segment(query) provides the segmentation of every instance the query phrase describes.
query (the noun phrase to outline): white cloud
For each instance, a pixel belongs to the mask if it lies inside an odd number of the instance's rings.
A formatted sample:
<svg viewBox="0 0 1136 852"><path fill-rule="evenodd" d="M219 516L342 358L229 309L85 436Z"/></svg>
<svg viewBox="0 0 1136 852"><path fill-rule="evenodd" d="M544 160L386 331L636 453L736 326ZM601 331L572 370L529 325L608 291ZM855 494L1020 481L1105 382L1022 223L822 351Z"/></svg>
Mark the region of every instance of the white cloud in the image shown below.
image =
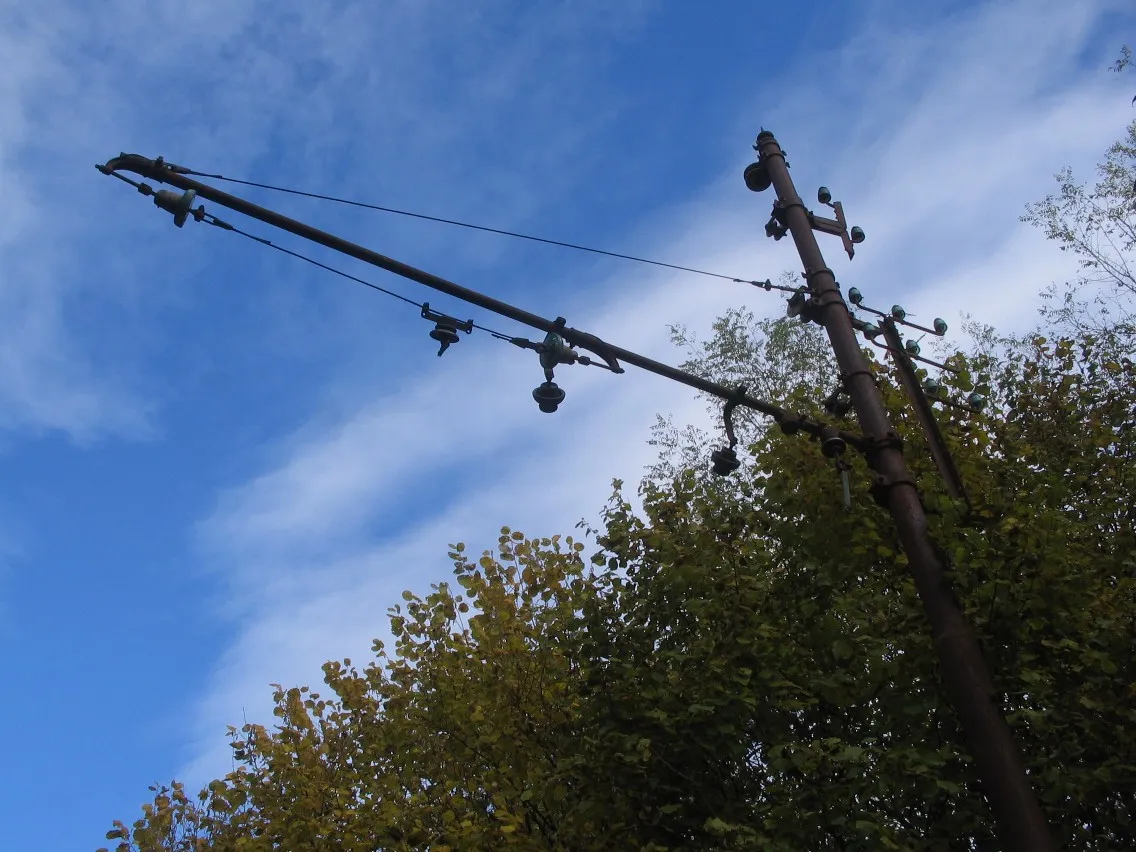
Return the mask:
<svg viewBox="0 0 1136 852"><path fill-rule="evenodd" d="M587 44L615 41L644 14L638 4L627 4L617 13L595 16L564 7L441 7L429 2L299 4L285 10L265 0L152 4L143 15L127 0L110 0L95 10L58 2L32 7L0 6L0 52L6 60L0 85L0 313L4 318L0 360L0 427L22 433L56 429L82 441L108 433L146 435L169 391L149 362L159 360L165 345L154 318L175 316L194 301L187 289L155 286L161 246L169 246L168 221L139 211L140 199L98 177L91 167L124 149L235 173L278 169L294 183L340 187L347 173L356 192L411 193L421 204L444 198L451 213L488 199L503 224L534 206L534 175L560 154L567 165L544 178L543 196L565 191L574 172L567 154L580 140L548 125L557 107L582 97L571 85L586 69ZM468 166L504 132L517 153L510 170ZM265 346L295 306L283 297L266 303ZM211 268L207 254L188 251L176 257L184 272ZM463 88L441 89L449 69L458 70ZM600 110L575 130L583 135L606 118ZM507 83L523 75L530 83L518 109L518 88ZM541 111L517 127L509 123L535 106ZM421 104L432 98L437 111L424 122ZM369 233L398 232L400 224L369 227ZM468 39L466 33L479 27L494 39ZM515 33L505 24L518 15L522 24Z"/></svg>

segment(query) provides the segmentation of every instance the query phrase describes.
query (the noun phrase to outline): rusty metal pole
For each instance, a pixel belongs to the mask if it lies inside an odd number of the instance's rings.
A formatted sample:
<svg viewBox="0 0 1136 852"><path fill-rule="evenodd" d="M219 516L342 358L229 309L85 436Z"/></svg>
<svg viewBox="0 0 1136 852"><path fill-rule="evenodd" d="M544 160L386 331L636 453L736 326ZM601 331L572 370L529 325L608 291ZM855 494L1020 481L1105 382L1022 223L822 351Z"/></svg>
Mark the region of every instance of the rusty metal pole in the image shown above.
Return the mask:
<svg viewBox="0 0 1136 852"><path fill-rule="evenodd" d="M992 680L977 639L945 577L944 566L930 538L924 509L903 457L902 450L853 328L851 318L832 271L827 268L814 234L812 217L795 190L783 151L771 132L762 130L754 147L760 156L754 172L747 170L747 185L756 192L772 185L777 195L774 218L790 232L802 261L815 314L824 326L865 436L875 444L867 457L875 475L875 490L895 521L915 584L929 620L945 688L965 732L982 785L1007 848L1023 852L1049 852L1056 849L1043 813L1008 724L995 702Z"/></svg>
<svg viewBox="0 0 1136 852"><path fill-rule="evenodd" d="M970 501L947 445L938 426L932 407L918 381L912 361L904 350L904 345L894 320L889 316L880 324L903 388L914 410L926 437L931 455L940 472L949 495L954 499L965 501L968 512L971 507Z"/></svg>

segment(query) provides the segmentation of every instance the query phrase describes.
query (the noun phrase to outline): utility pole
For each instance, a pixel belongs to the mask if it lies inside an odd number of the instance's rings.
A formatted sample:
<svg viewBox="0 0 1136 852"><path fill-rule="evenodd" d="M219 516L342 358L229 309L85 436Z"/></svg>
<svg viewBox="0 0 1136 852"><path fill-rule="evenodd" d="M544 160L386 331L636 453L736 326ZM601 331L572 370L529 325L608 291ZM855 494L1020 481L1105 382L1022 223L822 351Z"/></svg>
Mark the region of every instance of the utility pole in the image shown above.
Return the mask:
<svg viewBox="0 0 1136 852"><path fill-rule="evenodd" d="M924 508L904 460L901 447L856 336L851 316L832 271L827 268L813 231L814 227L836 234L828 219L818 222L799 197L790 176L785 155L773 134L763 129L754 145L759 160L746 169L746 186L758 192L772 186L778 195L767 232L778 237L790 232L802 261L810 299L810 312L825 329L869 448L866 457L875 474L873 488L876 497L890 512L897 527L915 584L928 617L946 691L968 740L984 790L1007 848L1028 852L1049 852L1056 849L1011 731L995 701L993 683L978 641L945 577L944 566L930 538ZM837 210L846 250L853 254L841 211Z"/></svg>

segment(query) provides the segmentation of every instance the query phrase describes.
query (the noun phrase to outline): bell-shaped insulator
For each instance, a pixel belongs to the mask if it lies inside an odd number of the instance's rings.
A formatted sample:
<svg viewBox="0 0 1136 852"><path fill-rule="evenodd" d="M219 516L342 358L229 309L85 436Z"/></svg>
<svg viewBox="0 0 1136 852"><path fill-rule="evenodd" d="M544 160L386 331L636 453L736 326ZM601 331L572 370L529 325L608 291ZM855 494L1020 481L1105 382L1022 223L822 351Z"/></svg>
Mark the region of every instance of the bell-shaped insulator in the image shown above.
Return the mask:
<svg viewBox="0 0 1136 852"><path fill-rule="evenodd" d="M459 341L459 336L454 326L445 322L438 322L435 327L430 333L430 337L439 343L440 347L438 353L439 358L444 353L449 346Z"/></svg>
<svg viewBox="0 0 1136 852"><path fill-rule="evenodd" d="M558 385L551 381L545 381L532 392L533 399L537 402L541 412L552 413L556 411L567 395Z"/></svg>
<svg viewBox="0 0 1136 852"><path fill-rule="evenodd" d="M191 207L196 198L196 191L188 190L180 194L174 190L163 189L156 192L154 196L155 205L173 215L175 225L180 228L184 225L191 211Z"/></svg>
<svg viewBox="0 0 1136 852"><path fill-rule="evenodd" d="M846 448L846 442L840 435L837 429L830 427L826 427L822 432L822 442L821 446L822 452L826 457L833 458L842 455Z"/></svg>
<svg viewBox="0 0 1136 852"><path fill-rule="evenodd" d="M726 447L715 451L711 455L712 471L715 475L722 476L730 475L740 467L740 462L734 449Z"/></svg>
<svg viewBox="0 0 1136 852"><path fill-rule="evenodd" d="M762 192L770 187L771 183L771 179L765 164L759 161L748 165L744 171L743 176L746 185L751 191L758 192Z"/></svg>

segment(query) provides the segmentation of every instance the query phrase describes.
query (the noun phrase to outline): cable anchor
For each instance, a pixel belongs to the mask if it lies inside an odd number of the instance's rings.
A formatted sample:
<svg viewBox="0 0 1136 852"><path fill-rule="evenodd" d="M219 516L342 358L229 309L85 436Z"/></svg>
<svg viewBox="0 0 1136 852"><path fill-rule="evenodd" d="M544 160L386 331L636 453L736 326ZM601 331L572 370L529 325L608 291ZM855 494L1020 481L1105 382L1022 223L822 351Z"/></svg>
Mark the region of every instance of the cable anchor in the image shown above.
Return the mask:
<svg viewBox="0 0 1136 852"><path fill-rule="evenodd" d="M554 368L561 364L571 364L580 360L580 356L568 344L558 331L549 331L541 344L536 345L540 363L544 371L545 381L534 390L532 395L540 410L545 413L554 413L566 397L565 391L554 382ZM566 324L563 318L558 318L555 327L562 330Z"/></svg>
<svg viewBox="0 0 1136 852"><path fill-rule="evenodd" d="M549 332L543 343L538 345L538 352L541 365L544 369L545 381L532 391L532 395L542 413L554 413L563 402L566 396L565 391L554 382L554 367L560 363L572 363L560 360L560 353L569 351L562 338L553 332Z"/></svg>

